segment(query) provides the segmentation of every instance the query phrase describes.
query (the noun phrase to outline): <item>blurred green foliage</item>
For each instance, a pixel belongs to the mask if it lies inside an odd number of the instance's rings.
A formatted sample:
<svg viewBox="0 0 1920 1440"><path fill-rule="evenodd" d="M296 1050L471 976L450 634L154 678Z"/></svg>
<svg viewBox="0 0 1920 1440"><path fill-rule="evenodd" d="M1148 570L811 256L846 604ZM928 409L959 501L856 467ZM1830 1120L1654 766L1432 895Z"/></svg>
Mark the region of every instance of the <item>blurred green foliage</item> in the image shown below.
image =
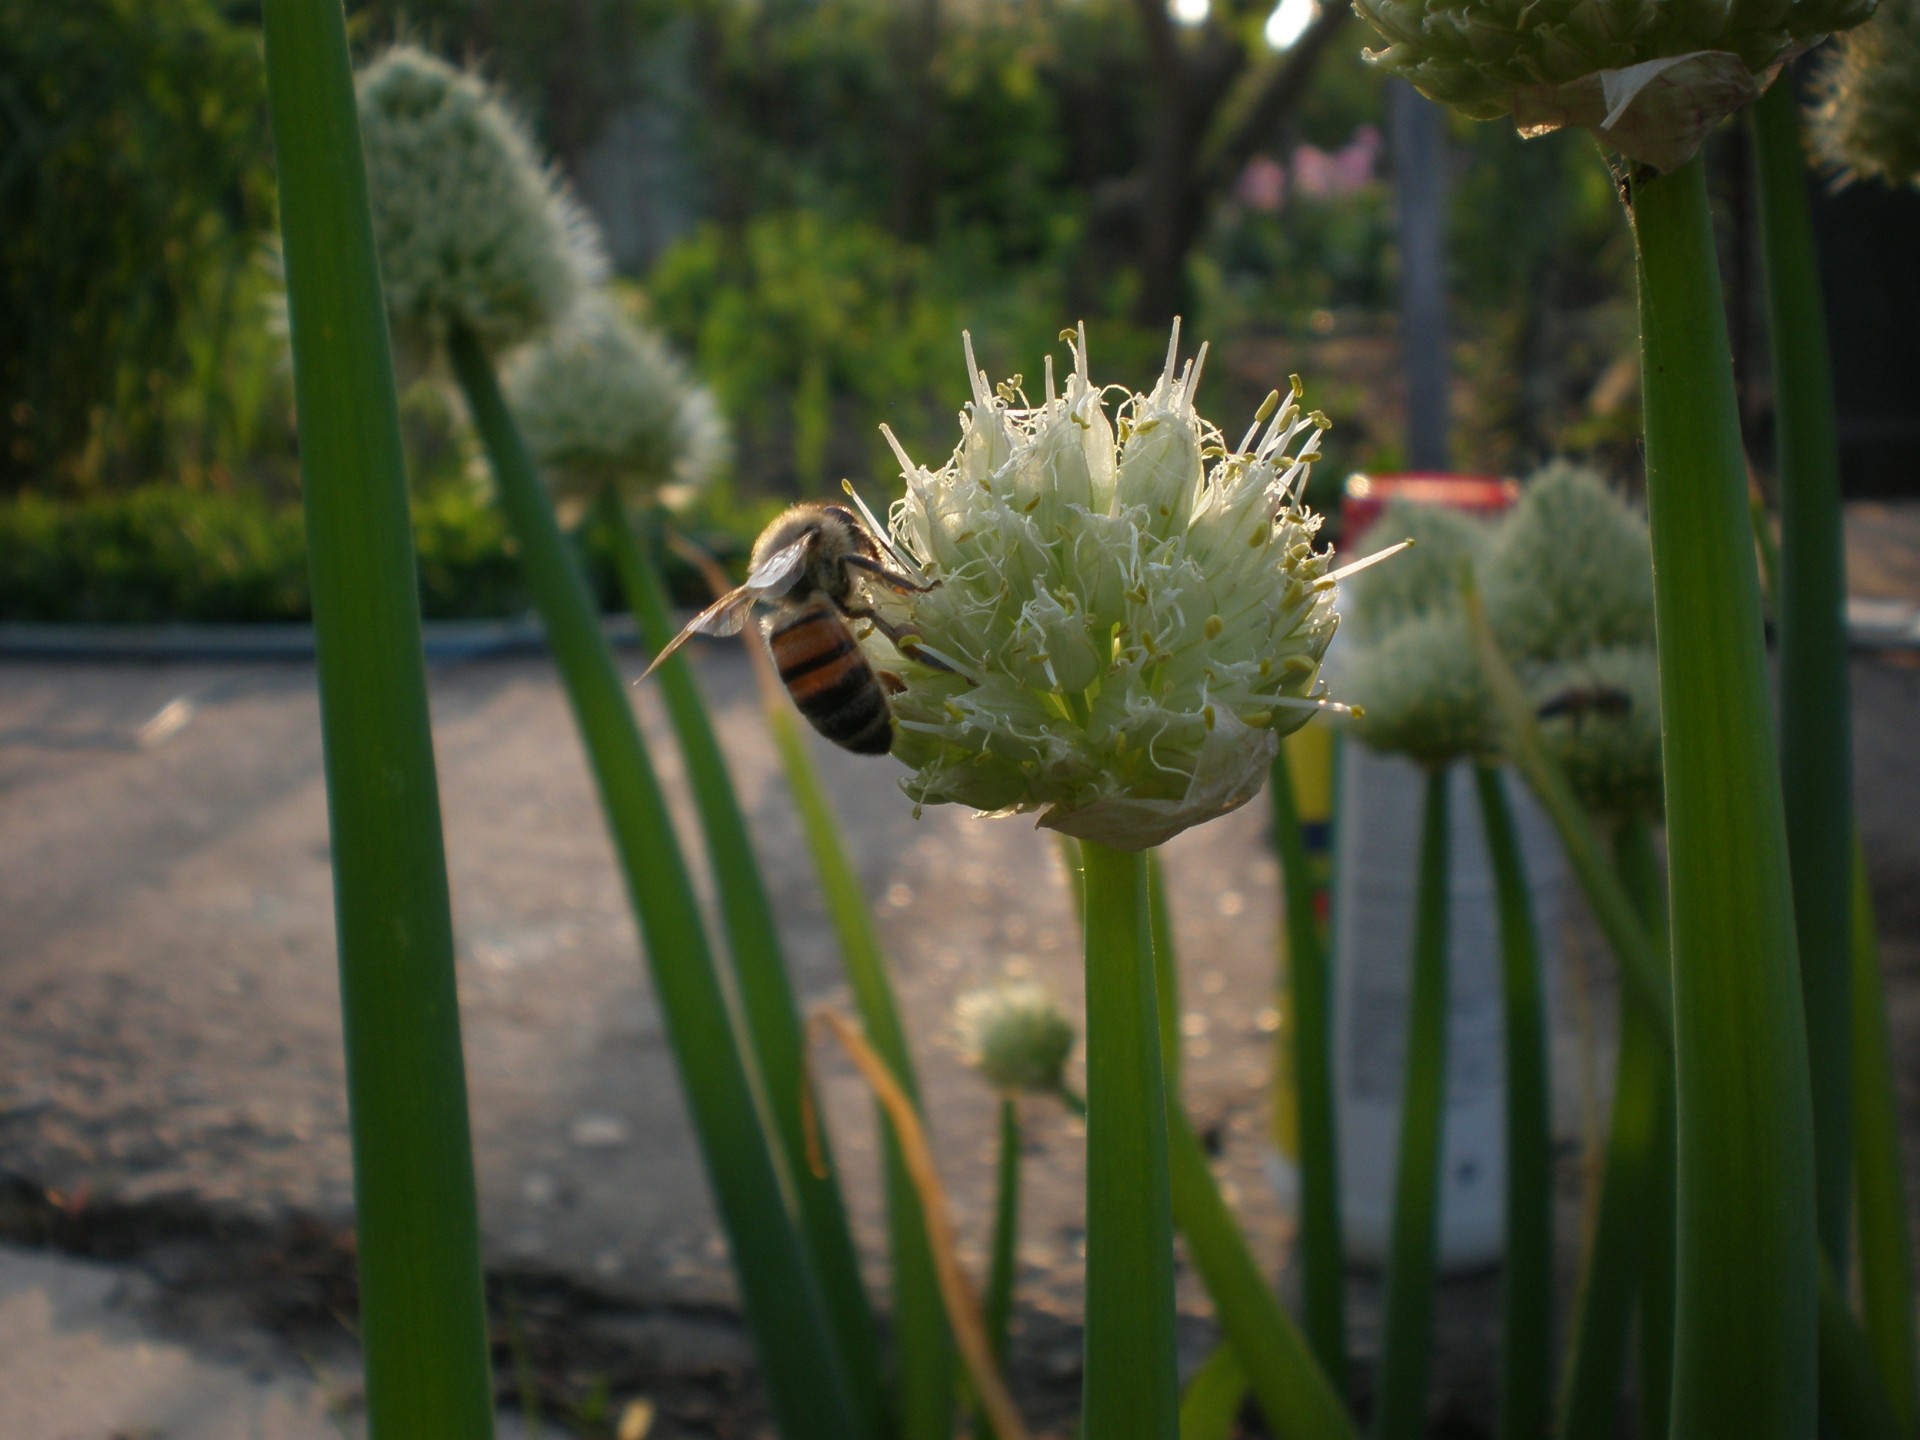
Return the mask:
<svg viewBox="0 0 1920 1440"><path fill-rule="evenodd" d="M251 448L262 396L276 368L263 341L261 247L272 214L258 34L229 20L212 0L0 0L0 290L0 491L31 482L79 489L103 479L156 473L168 457L200 460Z"/></svg>

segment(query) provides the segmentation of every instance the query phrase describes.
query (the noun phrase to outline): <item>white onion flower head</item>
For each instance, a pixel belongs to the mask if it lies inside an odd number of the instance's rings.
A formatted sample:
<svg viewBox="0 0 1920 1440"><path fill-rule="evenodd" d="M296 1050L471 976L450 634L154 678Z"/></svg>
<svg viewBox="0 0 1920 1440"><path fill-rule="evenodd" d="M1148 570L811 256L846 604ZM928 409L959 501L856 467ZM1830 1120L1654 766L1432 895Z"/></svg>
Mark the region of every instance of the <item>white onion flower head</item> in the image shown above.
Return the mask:
<svg viewBox="0 0 1920 1440"><path fill-rule="evenodd" d="M729 448L726 426L711 395L659 335L630 318L613 297L599 291L582 302L564 324L522 355L507 377L508 397L531 454L561 505L579 506L611 488L626 502L647 502L665 494L678 504L702 486L725 464Z"/></svg>
<svg viewBox="0 0 1920 1440"><path fill-rule="evenodd" d="M1057 395L1050 361L1038 404L1011 383L992 390L966 350L974 397L961 416L962 440L947 464L933 471L900 454L907 494L892 507L891 537L904 558L935 584L927 593L881 602L950 672L912 662L877 632L863 641L879 669L905 682L892 702L899 729L893 753L914 770L901 786L917 804L959 803L992 813L1037 813L1039 824L1123 850L1143 849L1243 804L1259 791L1281 738L1325 706L1318 667L1335 630L1336 573L1299 496L1326 420L1276 393L1237 448L1193 409L1205 351L1180 367L1177 325L1164 372L1148 394L1121 393L1113 408L1089 375L1084 330L1072 340L1074 369Z"/></svg>
<svg viewBox="0 0 1920 1440"><path fill-rule="evenodd" d="M411 45L398 45L371 61L358 76L358 104L373 221L390 315L398 336L414 357L431 354L452 325L465 325L491 353L512 349L558 322L605 270L593 229L537 154L522 127L481 80Z"/></svg>
<svg viewBox="0 0 1920 1440"><path fill-rule="evenodd" d="M1504 731L1462 606L1455 602L1405 620L1363 645L1356 645L1342 654L1342 687L1354 705L1357 733L1370 748L1403 755L1430 769L1464 758L1487 758L1500 752Z"/></svg>
<svg viewBox="0 0 1920 1440"><path fill-rule="evenodd" d="M1653 645L1654 617L1650 542L1645 521L1589 467L1555 461L1530 480L1502 526L1487 565L1484 586L1488 615L1505 651L1518 662L1548 662L1567 659L1601 647Z"/></svg>
<svg viewBox="0 0 1920 1440"><path fill-rule="evenodd" d="M1920 185L1920 0L1882 0L1875 19L1837 39L1815 75L1809 133L1813 148L1822 163L1846 179L1877 178L1891 185Z"/></svg>
<svg viewBox="0 0 1920 1440"><path fill-rule="evenodd" d="M1360 545L1362 556L1377 554L1407 539L1413 542L1410 549L1354 578L1346 588L1344 614L1356 641L1368 642L1408 619L1461 604L1463 577L1480 572L1490 545L1491 531L1487 523L1450 507L1390 499Z"/></svg>
<svg viewBox="0 0 1920 1440"><path fill-rule="evenodd" d="M1480 120L1511 114L1523 136L1569 126L1592 129L1610 148L1668 171L1689 159L1717 120L1761 94L1784 63L1831 32L1855 26L1872 14L1875 0L1356 0L1356 9L1389 43L1367 58L1410 81L1422 94Z"/></svg>
<svg viewBox="0 0 1920 1440"><path fill-rule="evenodd" d="M1606 647L1541 669L1528 687L1536 703L1553 712L1540 718L1538 729L1543 747L1557 760L1585 808L1610 820L1659 819L1664 808L1658 668L1655 651L1649 646Z"/></svg>
<svg viewBox="0 0 1920 1440"><path fill-rule="evenodd" d="M1065 1066L1075 1040L1075 1029L1052 993L1033 982L1008 981L967 993L956 1002L954 1016L965 1061L998 1090L1008 1093L1052 1094L1062 1089Z"/></svg>

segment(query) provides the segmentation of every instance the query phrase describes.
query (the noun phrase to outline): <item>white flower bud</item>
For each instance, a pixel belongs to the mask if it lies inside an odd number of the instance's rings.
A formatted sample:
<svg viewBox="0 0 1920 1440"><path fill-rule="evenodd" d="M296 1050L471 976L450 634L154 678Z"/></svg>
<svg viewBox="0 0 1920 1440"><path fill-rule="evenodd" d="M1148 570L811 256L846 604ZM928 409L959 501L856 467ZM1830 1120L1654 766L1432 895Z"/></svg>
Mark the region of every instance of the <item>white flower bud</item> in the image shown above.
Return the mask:
<svg viewBox="0 0 1920 1440"><path fill-rule="evenodd" d="M1477 573L1490 545L1490 527L1485 522L1444 506L1415 503L1397 498L1390 501L1370 528L1361 549L1362 557L1411 539L1412 548L1368 569L1347 583L1343 611L1357 641L1370 642L1405 621L1439 609L1456 608L1461 604L1463 577Z"/></svg>
<svg viewBox="0 0 1920 1440"><path fill-rule="evenodd" d="M1405 620L1365 646L1356 646L1343 657L1343 688L1355 706L1358 734L1372 748L1404 755L1422 765L1434 768L1462 758L1488 758L1498 753L1503 739L1497 713L1463 610L1456 604Z"/></svg>
<svg viewBox="0 0 1920 1440"><path fill-rule="evenodd" d="M1055 1094L1062 1086L1065 1065L1075 1041L1075 1029L1053 996L1041 986L1027 982L1006 982L967 993L955 1005L955 1019L964 1058L996 1089L1009 1093Z"/></svg>
<svg viewBox="0 0 1920 1440"><path fill-rule="evenodd" d="M1563 660L1600 647L1653 645L1654 621L1650 541L1644 521L1590 469L1565 461L1547 465L1528 483L1499 533L1487 566L1484 588L1489 617L1505 650L1517 662Z"/></svg>
<svg viewBox="0 0 1920 1440"><path fill-rule="evenodd" d="M889 620L911 631L951 672L913 661L878 632L864 639L877 668L905 682L893 703L900 730L893 753L915 770L902 786L915 801L1038 814L1040 824L1126 850L1145 848L1248 801L1261 786L1280 739L1323 706L1317 668L1336 625L1330 551L1314 548L1320 522L1298 500L1324 421L1288 400L1234 450L1192 408L1202 355L1180 370L1173 354L1152 392L1123 399L1112 422L1088 372L1083 334L1064 391L1032 404L1005 387L996 395L976 370L961 441L948 465L934 472L901 457L908 493L892 510L893 541L936 585L924 595L877 598Z"/></svg>
<svg viewBox="0 0 1920 1440"><path fill-rule="evenodd" d="M676 499L702 486L725 462L729 445L725 426L711 397L659 336L628 318L613 298L598 292L578 306L563 326L523 355L507 377L508 396L531 455L561 502L587 503L609 486L630 501L646 501L668 490Z"/></svg>
<svg viewBox="0 0 1920 1440"><path fill-rule="evenodd" d="M371 206L388 307L397 335L409 349L429 355L453 324L465 325L489 351L509 350L557 322L604 269L590 226L540 160L522 129L481 81L414 47L401 45L376 58L358 76L358 105Z"/></svg>
<svg viewBox="0 0 1920 1440"><path fill-rule="evenodd" d="M1547 667L1534 678L1530 691L1544 712L1538 726L1544 748L1558 760L1577 796L1588 809L1608 819L1658 819L1663 812L1661 725L1657 659L1651 647L1628 646L1602 649Z"/></svg>

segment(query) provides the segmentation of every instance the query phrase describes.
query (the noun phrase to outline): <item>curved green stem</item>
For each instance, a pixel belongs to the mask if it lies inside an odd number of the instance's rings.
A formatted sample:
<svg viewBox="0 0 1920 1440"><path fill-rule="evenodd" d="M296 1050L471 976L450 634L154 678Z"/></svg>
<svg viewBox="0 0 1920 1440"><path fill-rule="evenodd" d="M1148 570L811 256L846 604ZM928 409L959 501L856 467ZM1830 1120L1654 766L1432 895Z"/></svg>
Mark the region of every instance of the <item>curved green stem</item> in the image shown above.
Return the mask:
<svg viewBox="0 0 1920 1440"><path fill-rule="evenodd" d="M1439 767L1427 775L1416 909L1408 1033L1405 1050L1401 1119L1380 1364L1372 1432L1376 1440L1416 1440L1425 1430L1438 1240L1439 1192L1445 1103L1449 977L1449 768Z"/></svg>
<svg viewBox="0 0 1920 1440"><path fill-rule="evenodd" d="M1477 764L1475 777L1498 902L1504 1015L1507 1167L1504 1259L1502 1268L1501 1369L1497 1433L1504 1440L1535 1440L1549 1430L1552 1397L1553 1269L1551 1101L1543 990L1532 903L1510 805L1499 769Z"/></svg>
<svg viewBox="0 0 1920 1440"><path fill-rule="evenodd" d="M763 1126L763 1100L746 1064L664 800L591 600L499 389L490 359L467 331L457 328L449 338L450 358L490 460L502 505L585 743L645 942L646 956L732 1255L780 1432L788 1439L841 1440L857 1432L856 1407L820 1289L792 1211L793 1183Z"/></svg>
<svg viewBox="0 0 1920 1440"><path fill-rule="evenodd" d="M1849 656L1845 620L1845 554L1837 443L1825 316L1809 210L1806 167L1794 84L1784 75L1750 110L1774 376L1781 527L1780 589L1777 595L1780 685L1780 761L1812 1089L1818 1218L1821 1240L1838 1276L1846 1277L1851 1230L1850 893L1853 833Z"/></svg>
<svg viewBox="0 0 1920 1440"><path fill-rule="evenodd" d="M1292 1025L1293 1096L1298 1111L1301 1264L1305 1328L1319 1362L1337 1388L1344 1391L1347 1376L1343 1237L1339 1206L1338 1133L1334 1109L1331 975L1313 901L1313 886L1286 747L1271 766L1270 793L1284 889L1286 974Z"/></svg>
<svg viewBox="0 0 1920 1440"><path fill-rule="evenodd" d="M262 13L289 302L327 784L354 1181L368 1424L379 1435L491 1436L493 1405L448 890L421 644L414 555L386 316L372 231L346 36L339 0L268 0Z"/></svg>
<svg viewBox="0 0 1920 1440"><path fill-rule="evenodd" d="M1673 1433L1689 1440L1801 1440L1813 1430L1816 1408L1817 1262L1809 1075L1779 774L1774 746L1756 567L1746 510L1746 485L1703 165L1697 158L1669 175L1630 184L1639 270L1647 472L1663 712L1673 944L1679 1187Z"/></svg>
<svg viewBox="0 0 1920 1440"><path fill-rule="evenodd" d="M1085 919L1087 1060L1087 1243L1082 1433L1103 1440L1175 1440L1179 1400L1174 1346L1173 1252L1168 1180L1168 1123L1149 925L1145 856L1082 841L1086 891Z"/></svg>

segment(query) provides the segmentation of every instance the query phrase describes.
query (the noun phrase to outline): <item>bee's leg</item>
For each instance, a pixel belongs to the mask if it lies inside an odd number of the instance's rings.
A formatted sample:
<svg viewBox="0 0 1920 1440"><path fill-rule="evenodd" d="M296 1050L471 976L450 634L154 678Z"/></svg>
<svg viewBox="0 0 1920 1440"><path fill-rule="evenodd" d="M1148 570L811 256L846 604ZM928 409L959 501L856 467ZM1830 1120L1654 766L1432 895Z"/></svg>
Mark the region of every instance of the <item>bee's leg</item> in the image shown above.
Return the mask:
<svg viewBox="0 0 1920 1440"><path fill-rule="evenodd" d="M885 619L869 607L851 606L842 608L843 615L850 619L866 620L889 639L902 654L917 662L948 673L958 673L953 667L924 650L919 643L919 637L910 630Z"/></svg>
<svg viewBox="0 0 1920 1440"><path fill-rule="evenodd" d="M860 555L847 556L845 563L871 574L892 589L904 593L927 593L937 587L938 582L928 585L922 585L899 573L889 569L882 562Z"/></svg>

